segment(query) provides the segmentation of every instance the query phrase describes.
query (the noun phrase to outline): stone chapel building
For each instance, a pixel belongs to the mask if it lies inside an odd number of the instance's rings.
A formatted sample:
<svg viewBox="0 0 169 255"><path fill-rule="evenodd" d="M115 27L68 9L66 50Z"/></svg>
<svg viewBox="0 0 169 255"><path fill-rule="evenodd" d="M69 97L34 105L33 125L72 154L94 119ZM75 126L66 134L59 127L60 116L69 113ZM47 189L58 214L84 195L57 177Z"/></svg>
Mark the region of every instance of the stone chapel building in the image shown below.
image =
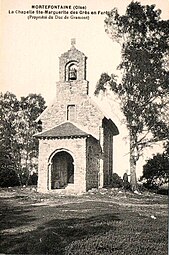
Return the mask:
<svg viewBox="0 0 169 255"><path fill-rule="evenodd" d="M113 171L113 136L118 135L118 129L111 119L107 118L99 108L92 100L89 96L89 83L86 78L87 57L75 47L75 40L72 38L71 47L67 52L62 54L59 59L59 80L56 85L56 98L54 103L46 108L43 113L39 116L38 121L42 128L41 132L35 135L39 140L38 176L38 192L62 191L68 194L81 193L88 191L89 189L103 187L110 184Z"/></svg>

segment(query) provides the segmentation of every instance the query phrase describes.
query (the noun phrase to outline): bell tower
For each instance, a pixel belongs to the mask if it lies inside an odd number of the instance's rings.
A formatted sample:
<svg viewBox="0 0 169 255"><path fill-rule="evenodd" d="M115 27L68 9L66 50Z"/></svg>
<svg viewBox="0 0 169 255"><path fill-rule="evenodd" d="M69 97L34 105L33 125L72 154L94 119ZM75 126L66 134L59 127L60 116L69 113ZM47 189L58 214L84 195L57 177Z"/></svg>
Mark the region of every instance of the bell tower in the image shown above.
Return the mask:
<svg viewBox="0 0 169 255"><path fill-rule="evenodd" d="M86 74L87 58L84 53L83 53L76 48L76 41L73 37L73 39L71 39L71 48L66 52L62 54L59 58L59 81L57 82L56 91L57 96L65 98L65 96L69 94L74 96L75 98L76 94L85 96L88 95L88 83L89 83L86 79Z"/></svg>
<svg viewBox="0 0 169 255"><path fill-rule="evenodd" d="M87 58L83 53L76 49L75 44L76 46L76 41L75 39L71 39L71 49L61 55L59 59L59 78L60 82L77 81L81 81L86 80L86 64Z"/></svg>

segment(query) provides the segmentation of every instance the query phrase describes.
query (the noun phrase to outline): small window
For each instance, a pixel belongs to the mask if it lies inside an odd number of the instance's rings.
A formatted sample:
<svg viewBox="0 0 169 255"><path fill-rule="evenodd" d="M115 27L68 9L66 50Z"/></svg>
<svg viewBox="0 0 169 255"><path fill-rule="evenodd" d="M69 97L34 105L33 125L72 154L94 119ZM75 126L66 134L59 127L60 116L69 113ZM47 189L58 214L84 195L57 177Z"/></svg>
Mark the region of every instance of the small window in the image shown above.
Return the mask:
<svg viewBox="0 0 169 255"><path fill-rule="evenodd" d="M75 105L68 105L67 108L67 120L70 121L75 121L76 117L76 110Z"/></svg>
<svg viewBox="0 0 169 255"><path fill-rule="evenodd" d="M37 123L37 131L40 132L42 131L42 121L40 119Z"/></svg>

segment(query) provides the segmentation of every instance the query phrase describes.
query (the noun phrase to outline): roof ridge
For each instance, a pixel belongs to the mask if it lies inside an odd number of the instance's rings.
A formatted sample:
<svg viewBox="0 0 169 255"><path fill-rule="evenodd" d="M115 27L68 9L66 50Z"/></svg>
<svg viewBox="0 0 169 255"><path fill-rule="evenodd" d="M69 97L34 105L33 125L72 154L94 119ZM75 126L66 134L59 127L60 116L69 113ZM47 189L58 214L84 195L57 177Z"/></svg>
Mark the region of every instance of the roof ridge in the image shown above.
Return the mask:
<svg viewBox="0 0 169 255"><path fill-rule="evenodd" d="M94 97L89 96L89 100L94 104L97 109L98 107L98 111L99 109L104 116L105 117L108 119L112 119L111 118L102 108L102 107L99 106L97 102L96 102Z"/></svg>

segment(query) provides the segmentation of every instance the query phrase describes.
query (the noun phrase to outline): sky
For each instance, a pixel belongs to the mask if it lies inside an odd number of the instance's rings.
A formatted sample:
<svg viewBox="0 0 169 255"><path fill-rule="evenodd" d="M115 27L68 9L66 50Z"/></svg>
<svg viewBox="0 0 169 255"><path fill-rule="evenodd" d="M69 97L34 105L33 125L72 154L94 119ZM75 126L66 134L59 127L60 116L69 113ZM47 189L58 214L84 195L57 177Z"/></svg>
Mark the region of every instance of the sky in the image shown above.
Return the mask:
<svg viewBox="0 0 169 255"><path fill-rule="evenodd" d="M54 99L56 91L56 81L58 81L59 67L59 56L70 48L70 44L71 38L76 38L76 47L88 57L87 64L87 80L89 80L89 92L92 97L97 82L101 73L105 72L112 73L117 72L116 68L120 62L120 45L113 43L105 32L104 25L105 14L99 14L98 11L102 12L111 10L116 6L121 14L125 12L126 6L131 2L127 0L107 0L101 1L97 0L49 0L0 0L1 22L1 29L0 34L1 40L0 87L2 92L10 91L18 97L27 95L30 93L40 93L45 99L48 105ZM97 101L100 105L120 127L120 137L115 139L115 147L117 148L114 156L115 160L115 171L123 173L128 167L128 151L127 147L123 150L124 138L126 134L125 127L120 124L121 116L117 111L118 105L107 100ZM58 15L52 19L33 19L28 17L32 14L22 14L19 12L32 10L31 5L50 5L71 5L70 11L78 11L96 12L97 14L81 15L82 16L89 16L89 20L85 19L64 19L64 15ZM156 7L162 10L161 18L165 19L169 18L169 0L141 0L141 4L156 4ZM121 160L123 165L118 166ZM55 11L61 11L61 9L55 9ZM35 14L34 16L40 16L40 14ZM85 10L80 8L86 7Z"/></svg>

